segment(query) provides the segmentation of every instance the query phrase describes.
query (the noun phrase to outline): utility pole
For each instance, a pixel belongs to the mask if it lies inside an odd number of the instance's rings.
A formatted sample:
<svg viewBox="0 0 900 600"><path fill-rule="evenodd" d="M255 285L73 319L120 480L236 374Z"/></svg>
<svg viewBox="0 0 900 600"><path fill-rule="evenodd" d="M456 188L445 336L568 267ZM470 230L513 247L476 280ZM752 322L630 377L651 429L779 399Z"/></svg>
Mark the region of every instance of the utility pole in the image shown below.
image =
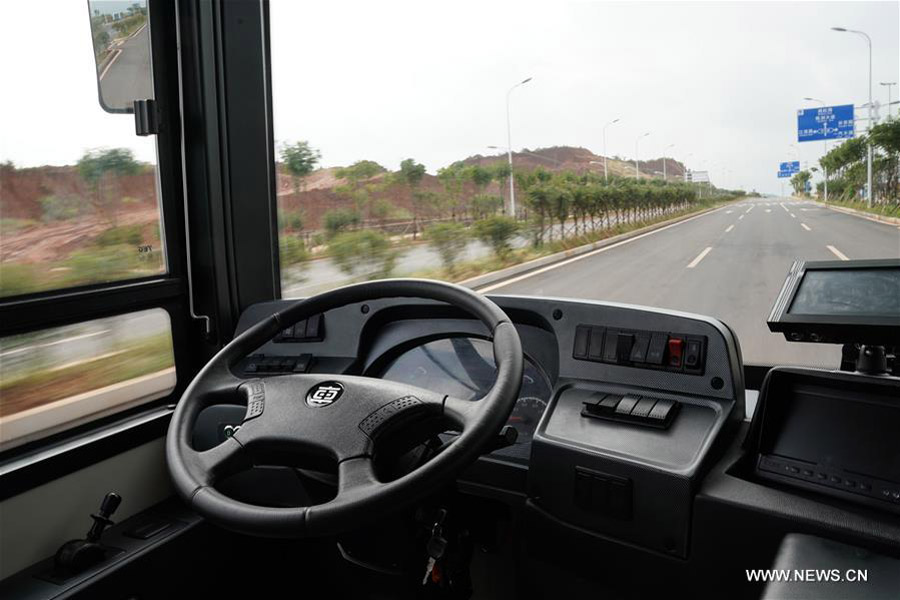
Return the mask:
<svg viewBox="0 0 900 600"><path fill-rule="evenodd" d="M603 154L604 158L603 162L604 168L604 179L605 183L608 183L607 149L606 138L606 130L609 126L618 122L621 118L617 118L604 125L603 130Z"/></svg>
<svg viewBox="0 0 900 600"><path fill-rule="evenodd" d="M863 36L867 42L868 48L869 68L868 79L869 85L868 100L869 125L870 131L874 125L873 114L872 81L872 44L870 36L863 31L847 29L842 27L832 27L832 30L840 32L848 32ZM866 191L867 197L867 206L871 208L873 201L873 175L872 171L873 151L870 137L869 136L867 147L867 187Z"/></svg>
<svg viewBox="0 0 900 600"><path fill-rule="evenodd" d="M650 135L650 132L646 132L636 138L635 145L635 179L639 181L639 168L638 153L638 149L639 141L644 137Z"/></svg>
<svg viewBox="0 0 900 600"><path fill-rule="evenodd" d="M510 195L510 212L512 217L516 219L516 209L512 154L511 134L510 113L510 96L513 90L531 81L533 77L529 77L512 86L508 91L506 97L506 110L508 141L507 145L508 157L508 162L510 173L509 179Z"/></svg>

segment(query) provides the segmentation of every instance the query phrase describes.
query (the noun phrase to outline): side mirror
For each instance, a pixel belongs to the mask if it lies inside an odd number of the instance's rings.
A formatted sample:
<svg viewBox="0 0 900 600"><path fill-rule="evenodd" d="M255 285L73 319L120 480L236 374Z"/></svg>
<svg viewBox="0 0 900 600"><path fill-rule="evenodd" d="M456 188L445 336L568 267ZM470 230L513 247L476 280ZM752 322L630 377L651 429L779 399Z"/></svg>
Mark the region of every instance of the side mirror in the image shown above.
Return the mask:
<svg viewBox="0 0 900 600"><path fill-rule="evenodd" d="M134 113L133 101L154 98L153 91L148 11L147 0L138 0L130 3L120 0L88 0L88 6L97 77L99 101L102 108L109 113Z"/></svg>

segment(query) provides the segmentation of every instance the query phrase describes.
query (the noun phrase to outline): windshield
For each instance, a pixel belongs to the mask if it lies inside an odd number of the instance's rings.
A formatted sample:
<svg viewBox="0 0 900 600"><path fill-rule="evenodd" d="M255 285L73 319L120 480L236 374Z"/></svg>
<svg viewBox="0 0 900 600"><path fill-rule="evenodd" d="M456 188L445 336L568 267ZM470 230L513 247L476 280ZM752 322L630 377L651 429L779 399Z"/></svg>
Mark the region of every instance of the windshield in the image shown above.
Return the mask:
<svg viewBox="0 0 900 600"><path fill-rule="evenodd" d="M357 280L394 276L419 276L466 283L484 292L613 301L707 314L723 320L737 333L747 364L796 364L838 367L840 347L790 343L767 329L766 320L793 261L900 257L898 190L900 33L897 3L615 3L593 2L464 3L360 2L299 3L277 0L271 3L271 51L283 297L301 297ZM549 261L536 270L518 266L537 259ZM872 147L870 199L867 148ZM869 77L869 39L872 65L871 105Z"/></svg>

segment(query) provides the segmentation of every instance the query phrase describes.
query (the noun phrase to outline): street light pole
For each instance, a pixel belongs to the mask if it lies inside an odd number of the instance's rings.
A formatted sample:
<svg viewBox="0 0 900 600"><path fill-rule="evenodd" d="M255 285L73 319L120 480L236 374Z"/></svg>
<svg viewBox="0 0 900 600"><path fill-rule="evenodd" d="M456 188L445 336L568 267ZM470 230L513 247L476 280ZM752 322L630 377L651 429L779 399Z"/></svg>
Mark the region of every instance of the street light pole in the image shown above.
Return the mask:
<svg viewBox="0 0 900 600"><path fill-rule="evenodd" d="M847 29L842 27L832 27L833 31L854 33L863 36L866 40L868 45L869 63L869 72L868 77L869 85L868 102L869 124L870 131L874 124L873 118L872 77L872 44L870 36L863 31ZM869 138L867 146L867 206L871 208L873 201L873 175L872 171L873 149Z"/></svg>
<svg viewBox="0 0 900 600"><path fill-rule="evenodd" d="M664 150L663 155L663 161L664 181L668 182L667 181L666 157L666 153L665 151L675 146L674 142L673 144L668 145Z"/></svg>
<svg viewBox="0 0 900 600"><path fill-rule="evenodd" d="M639 136L638 136L635 142L635 179L639 181L639 170L638 153L638 149L639 141L644 137L650 135L650 132L647 132Z"/></svg>
<svg viewBox="0 0 900 600"><path fill-rule="evenodd" d="M604 162L603 160L604 168L604 177L605 183L608 183L607 151L606 136L606 130L609 126L618 122L621 118L617 118L604 125L603 130L603 148Z"/></svg>
<svg viewBox="0 0 900 600"><path fill-rule="evenodd" d="M828 200L828 171L826 166L820 162L823 168L824 184L824 203L827 204ZM825 102L816 98L806 97L803 100L821 104L822 108L826 106ZM828 146L827 139L823 140L825 154L827 155L828 151ZM827 138L827 122L823 122L823 132Z"/></svg>
<svg viewBox="0 0 900 600"><path fill-rule="evenodd" d="M529 77L512 86L508 91L506 97L506 109L508 141L507 146L509 171L510 171L509 179L510 195L510 210L512 218L516 218L516 211L515 194L513 170L511 135L510 110L510 97L513 90L531 81L533 77Z"/></svg>
<svg viewBox="0 0 900 600"><path fill-rule="evenodd" d="M891 87L898 84L895 82L880 82L880 86L886 86L888 91L888 103L887 107L888 111L888 118L892 117L891 116L891 112L892 94Z"/></svg>

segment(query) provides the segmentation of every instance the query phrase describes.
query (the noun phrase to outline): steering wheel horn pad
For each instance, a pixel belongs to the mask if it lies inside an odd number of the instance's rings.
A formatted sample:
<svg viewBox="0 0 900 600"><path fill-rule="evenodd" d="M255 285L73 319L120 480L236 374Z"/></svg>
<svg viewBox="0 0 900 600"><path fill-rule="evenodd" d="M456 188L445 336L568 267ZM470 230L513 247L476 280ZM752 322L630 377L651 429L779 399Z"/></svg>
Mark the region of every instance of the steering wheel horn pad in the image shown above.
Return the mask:
<svg viewBox="0 0 900 600"><path fill-rule="evenodd" d="M198 374L185 391L172 416L166 443L167 461L176 491L202 516L226 528L257 536L298 538L333 534L367 524L440 488L473 462L505 423L518 397L524 360L518 334L506 315L492 301L467 289L438 281L398 279L362 283L333 290L299 302L255 325L226 345ZM230 371L239 360L274 337L277 332L307 317L358 302L397 297L417 297L446 302L479 318L492 334L497 375L494 385L483 399L474 403L402 383L343 374L294 374L243 380ZM300 507L278 508L253 505L227 497L213 486L226 475L262 463L272 454L282 457L325 457L337 463L338 481L337 496L324 504ZM371 459L380 436L402 421L443 417L462 431L454 443L421 467L391 482L379 482ZM240 394L248 405L244 421L230 438L213 448L199 453L189 443L198 412L213 403L234 403Z"/></svg>

